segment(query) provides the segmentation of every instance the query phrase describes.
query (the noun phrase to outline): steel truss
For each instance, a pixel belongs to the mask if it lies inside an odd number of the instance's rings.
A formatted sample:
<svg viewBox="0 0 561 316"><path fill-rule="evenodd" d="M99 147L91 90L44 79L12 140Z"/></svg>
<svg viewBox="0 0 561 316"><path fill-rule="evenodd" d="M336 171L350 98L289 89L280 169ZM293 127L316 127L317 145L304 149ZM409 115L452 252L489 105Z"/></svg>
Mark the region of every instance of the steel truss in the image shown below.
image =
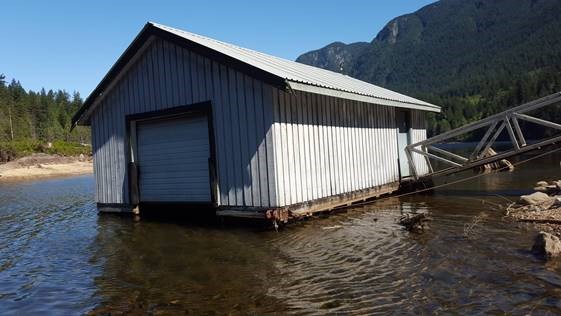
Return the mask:
<svg viewBox="0 0 561 316"><path fill-rule="evenodd" d="M561 92L559 92L542 98L510 109L464 126L407 146L406 151L407 157L415 178L422 176L446 175L494 162L561 141L561 136L537 140L531 144L527 144L526 139L519 123L522 120L561 131L561 124L545 120L528 115L527 113L547 106L553 105L561 101ZM436 147L436 144L448 142L453 139L482 128L487 128L485 133L469 156L464 156ZM485 155L506 127L513 149L490 156ZM429 174L420 175L413 161L413 153L423 155L429 167ZM440 170L434 170L430 160L442 162L448 167Z"/></svg>

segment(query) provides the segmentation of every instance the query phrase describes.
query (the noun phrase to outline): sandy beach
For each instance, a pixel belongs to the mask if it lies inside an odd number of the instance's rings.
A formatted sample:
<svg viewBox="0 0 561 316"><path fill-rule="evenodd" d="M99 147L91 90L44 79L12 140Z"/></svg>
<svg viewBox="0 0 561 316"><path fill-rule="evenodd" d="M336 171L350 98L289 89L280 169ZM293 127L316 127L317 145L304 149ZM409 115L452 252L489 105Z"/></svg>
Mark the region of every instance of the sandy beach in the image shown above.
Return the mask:
<svg viewBox="0 0 561 316"><path fill-rule="evenodd" d="M87 157L67 157L55 155L41 154L33 154L33 155L25 157L0 165L0 181L12 181L32 179L52 177L59 177L85 174L89 174L93 172L93 165L91 159Z"/></svg>

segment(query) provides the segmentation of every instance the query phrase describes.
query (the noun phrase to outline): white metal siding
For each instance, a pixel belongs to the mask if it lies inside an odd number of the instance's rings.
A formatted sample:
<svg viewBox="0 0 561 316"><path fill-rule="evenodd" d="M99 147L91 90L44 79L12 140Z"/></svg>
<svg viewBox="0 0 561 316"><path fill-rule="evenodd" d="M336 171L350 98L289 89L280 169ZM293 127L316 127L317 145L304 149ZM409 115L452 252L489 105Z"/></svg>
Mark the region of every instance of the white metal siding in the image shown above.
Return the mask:
<svg viewBox="0 0 561 316"><path fill-rule="evenodd" d="M211 197L209 165L210 151L208 135L208 125L206 116L199 116L141 121L137 122L137 153L138 157L140 201L145 202L212 202Z"/></svg>
<svg viewBox="0 0 561 316"><path fill-rule="evenodd" d="M275 90L273 101L275 119L274 128L275 164L277 195L279 205L289 205L315 199L354 191L399 181L395 116L395 108L377 105L302 92L291 94Z"/></svg>
<svg viewBox="0 0 561 316"><path fill-rule="evenodd" d="M162 40L156 39L152 43L106 95L94 112L91 119L96 183L96 202L101 203L129 203L127 161L126 115L153 111L207 101L212 103L214 133L216 142L216 157L219 188L218 204L228 206L256 206L261 207L276 206L274 173L272 137L271 87L224 65Z"/></svg>
<svg viewBox="0 0 561 316"><path fill-rule="evenodd" d="M417 110L413 110L411 118L411 143L416 143L424 140L427 138L426 125L426 116L425 112ZM416 153L412 153L413 160L416 168L417 168L418 175L423 175L429 173L429 170L426 158Z"/></svg>
<svg viewBox="0 0 561 316"><path fill-rule="evenodd" d="M398 148L398 154L400 175L402 179L411 175L411 166L407 157L406 146L410 144L412 130L411 127L412 114L410 112L401 110L396 111L397 136Z"/></svg>

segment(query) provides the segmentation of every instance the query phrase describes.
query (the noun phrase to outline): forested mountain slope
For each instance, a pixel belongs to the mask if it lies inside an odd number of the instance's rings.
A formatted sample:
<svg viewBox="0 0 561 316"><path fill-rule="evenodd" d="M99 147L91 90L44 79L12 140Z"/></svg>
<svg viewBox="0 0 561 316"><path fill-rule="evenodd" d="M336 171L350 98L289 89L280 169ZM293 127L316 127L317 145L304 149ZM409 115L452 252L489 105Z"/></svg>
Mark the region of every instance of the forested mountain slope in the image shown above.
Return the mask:
<svg viewBox="0 0 561 316"><path fill-rule="evenodd" d="M389 22L370 43L357 43L346 45L338 42L300 56L296 61L340 72L444 106L443 114L433 118L431 129L433 133L439 133L542 95L561 90L561 2L557 0L442 0L425 7L414 13L398 17Z"/></svg>

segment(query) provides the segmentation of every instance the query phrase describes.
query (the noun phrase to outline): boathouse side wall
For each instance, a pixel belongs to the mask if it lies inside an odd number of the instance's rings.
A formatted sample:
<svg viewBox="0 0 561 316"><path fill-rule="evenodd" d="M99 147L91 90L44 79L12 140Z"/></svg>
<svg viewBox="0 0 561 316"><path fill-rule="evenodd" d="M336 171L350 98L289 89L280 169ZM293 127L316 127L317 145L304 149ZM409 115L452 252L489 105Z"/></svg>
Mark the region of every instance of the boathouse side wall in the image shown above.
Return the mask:
<svg viewBox="0 0 561 316"><path fill-rule="evenodd" d="M280 206L284 206L398 182L400 178L398 161L397 128L395 112L396 108L298 91L291 94L276 90L273 99L274 116L275 174L278 202ZM426 139L425 119L423 111L410 110L411 127L410 132L411 143ZM428 172L425 160L419 155L415 155L414 162L421 175Z"/></svg>

